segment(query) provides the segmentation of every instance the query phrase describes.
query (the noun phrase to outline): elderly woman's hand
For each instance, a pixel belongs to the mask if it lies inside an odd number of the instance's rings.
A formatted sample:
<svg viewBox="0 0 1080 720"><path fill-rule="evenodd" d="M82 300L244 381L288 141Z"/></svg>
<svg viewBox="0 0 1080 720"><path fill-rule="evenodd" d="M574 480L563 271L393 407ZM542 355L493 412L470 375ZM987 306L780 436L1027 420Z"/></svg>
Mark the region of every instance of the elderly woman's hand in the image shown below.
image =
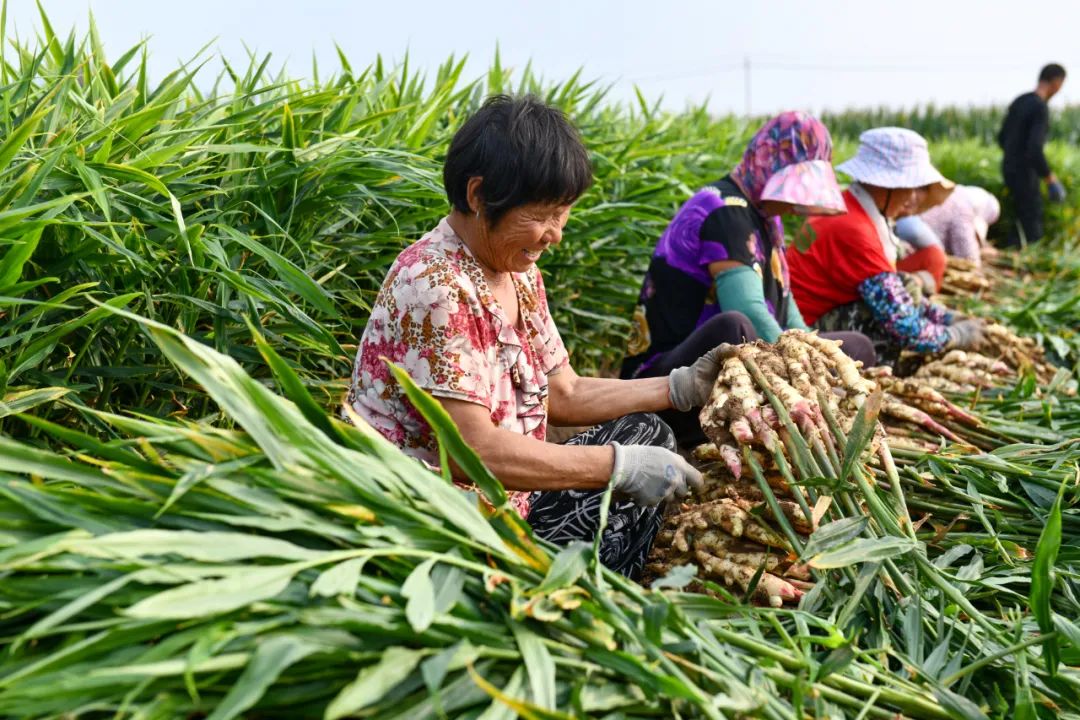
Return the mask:
<svg viewBox="0 0 1080 720"><path fill-rule="evenodd" d="M708 352L691 365L673 370L669 376L669 395L673 409L685 411L706 405L722 365L724 346L721 345Z"/></svg>
<svg viewBox="0 0 1080 720"><path fill-rule="evenodd" d="M673 497L679 500L685 498L690 490L700 491L704 485L701 474L678 454L664 448L655 446L625 445L613 443L615 458L611 482L615 494L627 498L640 505L655 506Z"/></svg>

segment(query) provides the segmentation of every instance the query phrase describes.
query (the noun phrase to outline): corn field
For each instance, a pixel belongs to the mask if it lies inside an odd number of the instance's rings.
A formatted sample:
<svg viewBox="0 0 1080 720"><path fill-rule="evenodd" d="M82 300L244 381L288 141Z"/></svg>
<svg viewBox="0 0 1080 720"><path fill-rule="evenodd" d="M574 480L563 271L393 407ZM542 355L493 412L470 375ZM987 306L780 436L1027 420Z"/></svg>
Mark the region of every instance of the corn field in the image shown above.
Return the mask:
<svg viewBox="0 0 1080 720"><path fill-rule="evenodd" d="M907 110L884 108L822 113L821 118L834 133L847 136L856 136L865 128L881 126L900 126L915 130L930 140L975 140L985 146L995 146L997 135L1005 116L1006 107L938 107L931 104ZM1050 140L1074 146L1080 138L1080 106L1066 106L1052 109ZM1016 94L1032 89L1017 87Z"/></svg>
<svg viewBox="0 0 1080 720"><path fill-rule="evenodd" d="M384 273L396 254L446 214L440 163L454 129L492 92L534 93L567 112L581 130L594 164L595 184L572 212L563 242L542 265L552 310L577 368L599 372L619 362L640 280L658 235L687 195L730 170L755 127L750 121L610 102L602 88L580 77L549 84L527 68L511 72L495 57L483 79L466 80L463 60L451 58L432 76L380 61L356 67L344 55L333 74L302 83L267 71L268 59L224 68L210 85L206 58L196 58L157 82L148 77L146 45L108 56L93 29L84 37L55 35L43 14L43 35L26 44L5 39L0 75L0 718L604 718L1080 718L1080 399L1068 391L1080 354L1080 313L1073 205L1055 211L1050 242L1017 261L1033 274L997 297L967 302L1039 342L1061 370L1049 385L1025 375L1012 387L964 399L981 425L933 453L897 450L894 463L877 464L868 451L877 411L869 404L829 458L807 455L795 429L793 482L834 498L827 522L796 550L815 569L815 586L796 608L757 607L741 592L713 584L706 594L688 591L695 569L682 565L646 587L603 569L593 544L556 548L536 538L438 404L398 376L449 452L494 510L417 465L369 428L336 418L353 354ZM994 114L973 116L961 135L933 134L932 149L946 176L998 190L997 151L985 141ZM1062 140L1049 149L1060 177L1080 193L1080 155ZM852 152L865 116L830 117L840 160ZM960 116L942 112L936 121L951 128Z"/></svg>

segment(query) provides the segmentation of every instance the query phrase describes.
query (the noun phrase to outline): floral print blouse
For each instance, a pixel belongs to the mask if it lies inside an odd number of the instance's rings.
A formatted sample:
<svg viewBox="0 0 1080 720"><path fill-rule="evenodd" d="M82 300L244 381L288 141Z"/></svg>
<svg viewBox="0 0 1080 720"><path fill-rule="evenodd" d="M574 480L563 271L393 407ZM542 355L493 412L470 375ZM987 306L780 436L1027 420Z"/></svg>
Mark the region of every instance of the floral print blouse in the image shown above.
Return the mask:
<svg viewBox="0 0 1080 720"><path fill-rule="evenodd" d="M524 273L512 273L520 308L519 327L513 327L492 293L477 260L444 218L435 229L404 250L395 260L381 288L360 341L346 403L389 440L430 467L438 467L438 450L435 435L391 376L382 356L401 366L419 386L437 397L467 401L486 407L495 426L544 441L547 425L548 377L569 364L568 354L550 315L542 278L536 266ZM530 492L510 492L511 503L524 518L528 513Z"/></svg>
<svg viewBox="0 0 1080 720"><path fill-rule="evenodd" d="M863 281L859 286L859 292L879 326L891 337L901 343L904 348L917 352L939 352L945 348L950 338L947 328L954 321L954 315L942 306L931 303L925 299L916 302L908 292L899 274L890 272L878 274Z"/></svg>

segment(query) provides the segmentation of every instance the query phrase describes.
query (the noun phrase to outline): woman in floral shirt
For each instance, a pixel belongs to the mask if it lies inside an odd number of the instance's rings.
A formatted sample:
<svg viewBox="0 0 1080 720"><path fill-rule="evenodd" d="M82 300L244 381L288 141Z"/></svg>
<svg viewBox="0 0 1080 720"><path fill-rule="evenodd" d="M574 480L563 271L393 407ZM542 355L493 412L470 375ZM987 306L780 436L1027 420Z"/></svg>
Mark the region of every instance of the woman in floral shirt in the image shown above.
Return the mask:
<svg viewBox="0 0 1080 720"><path fill-rule="evenodd" d="M676 453L672 431L651 413L675 407L685 409L705 403L720 367L715 352L664 377L635 380L584 378L575 373L550 314L542 278L535 264L545 250L559 243L571 206L591 183L591 166L578 134L562 114L531 97L516 99L497 95L464 123L451 142L444 168L444 186L453 209L438 226L400 254L387 274L360 343L347 404L363 419L406 452L434 468L439 456L434 434L389 374L384 358L402 366L417 383L441 402L468 442L511 493L512 503L542 537L562 545L575 540L591 541L598 529L600 500L610 483L616 496L601 543L601 559L607 566L631 576L639 573L662 519L662 506L701 486L701 476ZM561 445L545 443L548 421L567 426L596 426Z"/></svg>

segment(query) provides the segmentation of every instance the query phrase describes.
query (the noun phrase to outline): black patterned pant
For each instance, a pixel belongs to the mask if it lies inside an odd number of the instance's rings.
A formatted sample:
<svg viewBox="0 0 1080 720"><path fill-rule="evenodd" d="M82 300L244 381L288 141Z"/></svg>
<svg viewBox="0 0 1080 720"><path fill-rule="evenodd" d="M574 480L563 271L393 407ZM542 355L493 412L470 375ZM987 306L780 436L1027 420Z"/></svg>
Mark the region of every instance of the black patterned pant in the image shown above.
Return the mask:
<svg viewBox="0 0 1080 720"><path fill-rule="evenodd" d="M899 340L889 334L875 318L869 306L862 299L835 307L818 318L813 327L821 331L823 336L827 337L840 335L839 331L862 334L872 342L873 358L854 357L863 361L864 366L877 365L887 365L900 375L905 376L914 370L902 366L900 361L903 347ZM905 287L915 304L921 304L923 296L922 283L911 273L899 272ZM845 353L849 344L846 340L844 346Z"/></svg>
<svg viewBox="0 0 1080 720"><path fill-rule="evenodd" d="M841 330L859 332L871 340L876 358L874 365L887 365L897 370L901 353L903 348L897 339L887 333L874 317L868 305L860 299L856 301L835 307L824 314L814 323L813 327L826 333Z"/></svg>
<svg viewBox="0 0 1080 720"><path fill-rule="evenodd" d="M654 539L663 521L663 508L639 506L630 501L611 499L607 525L601 537L600 560L608 568L634 579L640 575ZM604 490L566 490L534 492L528 520L539 537L561 546L577 540L592 542L599 527L599 512ZM623 445L654 445L676 450L675 437L671 429L654 414L636 413L612 420L589 429L567 440L566 445L608 445L614 442Z"/></svg>

